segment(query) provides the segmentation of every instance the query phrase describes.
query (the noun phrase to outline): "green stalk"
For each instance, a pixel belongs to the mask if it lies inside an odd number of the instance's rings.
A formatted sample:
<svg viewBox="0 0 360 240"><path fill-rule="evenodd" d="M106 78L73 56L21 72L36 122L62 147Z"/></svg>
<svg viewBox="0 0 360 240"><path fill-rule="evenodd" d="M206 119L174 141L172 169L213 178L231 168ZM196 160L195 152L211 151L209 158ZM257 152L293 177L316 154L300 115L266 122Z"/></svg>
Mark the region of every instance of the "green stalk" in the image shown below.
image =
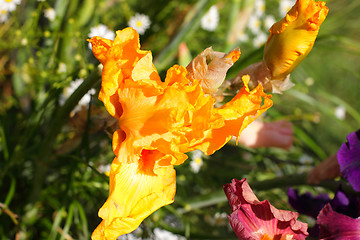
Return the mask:
<svg viewBox="0 0 360 240"><path fill-rule="evenodd" d="M10 210L5 204L1 203L0 204L0 213L3 212L9 216L15 225L19 225L17 224L19 223L17 219L18 217L18 215L17 215Z"/></svg>
<svg viewBox="0 0 360 240"><path fill-rule="evenodd" d="M304 185L308 185L307 178L307 172L302 174L298 174L287 176L278 177L271 179L262 181L250 182L249 184L253 191L254 190L260 191L273 189L278 188L286 188L296 186ZM190 199L184 203L184 208L179 209L178 212L180 214L186 213L192 211L192 210L206 207L221 203L225 203L228 201L226 196L223 190L218 190L210 194L197 197ZM340 182L341 181L327 180L315 185L309 185L311 186L319 186L330 190L336 193L336 191ZM342 184L342 189L347 192L353 195L360 195L354 191L351 186Z"/></svg>
<svg viewBox="0 0 360 240"><path fill-rule="evenodd" d="M241 6L242 0L232 0L231 3L232 6L231 7L229 15L229 19L228 24L225 50L224 52L227 52L231 50L231 48L235 43L236 39L233 39L233 36L234 26L236 23L238 15L241 9Z"/></svg>
<svg viewBox="0 0 360 240"><path fill-rule="evenodd" d="M34 203L37 201L45 179L47 171L52 162L55 158L51 155L56 138L65 122L66 122L71 112L80 100L99 79L98 72L96 68L91 74L67 100L63 106L56 110L50 123L49 130L46 134L41 148L39 152L39 159L37 159L36 166L33 183L33 187L32 191L30 195L30 203Z"/></svg>
<svg viewBox="0 0 360 240"><path fill-rule="evenodd" d="M213 2L214 1L208 0L202 0L197 2L193 9L189 12L185 19L185 21L180 28L180 30L174 38L160 53L154 60L154 64L157 68L159 72L169 66L177 53L179 44L188 36L196 30L199 26L201 18L204 12L209 9Z"/></svg>

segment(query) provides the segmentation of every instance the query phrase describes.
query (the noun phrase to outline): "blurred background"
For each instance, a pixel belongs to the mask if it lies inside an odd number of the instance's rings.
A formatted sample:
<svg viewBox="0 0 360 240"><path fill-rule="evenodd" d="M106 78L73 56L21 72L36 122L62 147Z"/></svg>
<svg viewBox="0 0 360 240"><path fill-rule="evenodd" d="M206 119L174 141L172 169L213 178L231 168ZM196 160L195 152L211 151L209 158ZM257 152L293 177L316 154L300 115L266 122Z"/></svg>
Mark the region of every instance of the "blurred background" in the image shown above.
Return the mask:
<svg viewBox="0 0 360 240"><path fill-rule="evenodd" d="M59 0L55 1L27 0L0 0L0 233L0 239L88 239L100 220L96 213L107 198L109 168L114 156L111 146L111 136L118 123L110 117L97 97L100 88L101 66L94 57L86 39L96 35L114 40L115 31L132 25L139 33L142 49L152 50L155 65L163 79L168 68L174 64L186 65L201 51L210 46L216 51L226 52L238 46L243 54L228 73L227 79L233 78L240 70L253 63L261 61L269 27L282 18L295 2L280 0L177 0L173 1L155 0L144 1L132 0ZM287 150L276 148L253 148L231 142L212 156L205 156L198 152L189 153L189 159L177 168L177 191L174 203L155 212L133 233L118 239L236 239L226 217L231 211L221 187L233 178L247 178L260 200L267 199L277 208L292 209L287 201L286 189L295 184L300 191L325 192L332 193L337 186L306 186L304 177L311 168L336 152L348 133L359 129L360 123L360 36L359 23L360 1L350 0L326 1L330 13L320 29L319 36L311 53L290 76L296 86L280 95L273 94L274 106L262 117L264 122L284 120L293 124L293 145ZM313 226L315 220L301 215L302 220Z"/></svg>

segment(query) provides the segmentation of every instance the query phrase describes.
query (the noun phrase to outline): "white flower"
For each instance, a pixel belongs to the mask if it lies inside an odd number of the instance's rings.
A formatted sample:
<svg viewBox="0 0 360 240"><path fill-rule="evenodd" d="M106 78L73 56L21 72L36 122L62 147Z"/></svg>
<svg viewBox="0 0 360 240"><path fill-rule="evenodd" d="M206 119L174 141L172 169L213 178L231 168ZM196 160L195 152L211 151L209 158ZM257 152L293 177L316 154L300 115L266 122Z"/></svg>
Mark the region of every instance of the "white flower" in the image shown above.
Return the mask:
<svg viewBox="0 0 360 240"><path fill-rule="evenodd" d="M314 161L312 157L306 154L304 154L300 156L299 161L302 165L298 168L298 171L299 173L306 172L311 169L313 165L313 161Z"/></svg>
<svg viewBox="0 0 360 240"><path fill-rule="evenodd" d="M7 21L9 16L8 13L8 11L4 8L1 6L0 7L0 22L3 23Z"/></svg>
<svg viewBox="0 0 360 240"><path fill-rule="evenodd" d="M301 163L305 165L308 165L313 163L313 158L310 156L306 154L304 154L300 156L299 161Z"/></svg>
<svg viewBox="0 0 360 240"><path fill-rule="evenodd" d="M206 215L204 220L212 226L225 226L228 222L227 214L224 212L222 213L216 212L214 216Z"/></svg>
<svg viewBox="0 0 360 240"><path fill-rule="evenodd" d="M136 13L135 16L131 17L128 23L128 25L136 30L140 35L144 34L146 30L150 27L151 22L148 16L144 14L142 14Z"/></svg>
<svg viewBox="0 0 360 240"><path fill-rule="evenodd" d="M191 159L190 166L192 170L194 173L198 173L203 164L203 154L200 150L196 150L191 153Z"/></svg>
<svg viewBox="0 0 360 240"><path fill-rule="evenodd" d="M60 105L63 105L68 98L72 95L79 86L83 83L84 79L79 78L74 81L72 81L69 87L66 87L60 97L59 102ZM91 100L91 95L93 95L96 93L95 89L90 89L79 101L77 106L75 107L73 111L76 112L82 109L80 108L83 106L87 107L89 104Z"/></svg>
<svg viewBox="0 0 360 240"><path fill-rule="evenodd" d="M314 79L310 77L309 77L305 79L305 84L308 86L312 86L314 83Z"/></svg>
<svg viewBox="0 0 360 240"><path fill-rule="evenodd" d="M99 172L104 174L108 176L109 176L111 168L111 164L107 164L103 165L103 164L99 166L98 169ZM93 88L92 90L94 90Z"/></svg>
<svg viewBox="0 0 360 240"><path fill-rule="evenodd" d="M45 9L44 12L44 16L50 21L54 21L56 17L56 13L54 9L52 8L47 8L49 9Z"/></svg>
<svg viewBox="0 0 360 240"><path fill-rule="evenodd" d="M174 234L166 230L158 228L155 228L154 231L155 238L153 239L160 240L185 240L185 238L181 236Z"/></svg>
<svg viewBox="0 0 360 240"><path fill-rule="evenodd" d="M111 40L114 40L115 36L115 33L111 30L105 25L104 24L100 24L96 26L91 28L89 33L88 36L90 38L97 36ZM90 42L88 45L91 50L92 48Z"/></svg>
<svg viewBox="0 0 360 240"><path fill-rule="evenodd" d="M57 72L60 73L66 73L67 69L67 67L65 63L61 62L60 61Z"/></svg>
<svg viewBox="0 0 360 240"><path fill-rule="evenodd" d="M15 10L17 5L19 5L21 2L21 0L0 0L0 7L1 9L5 9L6 11L10 12Z"/></svg>
<svg viewBox="0 0 360 240"><path fill-rule="evenodd" d="M253 43L255 47L260 47L266 43L268 37L265 33L261 32L254 38Z"/></svg>
<svg viewBox="0 0 360 240"><path fill-rule="evenodd" d="M29 43L28 42L27 38L23 38L21 41L21 45L25 46Z"/></svg>
<svg viewBox="0 0 360 240"><path fill-rule="evenodd" d="M240 32L239 34L238 32L237 39L239 42L247 42L249 40L249 36L245 33L244 32Z"/></svg>
<svg viewBox="0 0 360 240"><path fill-rule="evenodd" d="M211 7L210 8L206 14L201 18L201 27L205 30L209 31L213 31L217 28L219 21L219 14L218 9L215 5Z"/></svg>
<svg viewBox="0 0 360 240"><path fill-rule="evenodd" d="M283 18L292 7L295 4L296 0L280 0L279 9L281 15Z"/></svg>
<svg viewBox="0 0 360 240"><path fill-rule="evenodd" d="M337 118L341 120L344 120L346 116L346 108L343 106L339 106L335 108L334 113L334 114L336 117Z"/></svg>
<svg viewBox="0 0 360 240"><path fill-rule="evenodd" d="M261 21L259 17L255 15L253 15L249 17L248 23L248 27L253 34L259 34L261 31Z"/></svg>
<svg viewBox="0 0 360 240"><path fill-rule="evenodd" d="M256 0L254 6L255 7L254 10L255 10L254 14L259 17L263 15L265 12L265 1L263 0Z"/></svg>
<svg viewBox="0 0 360 240"><path fill-rule="evenodd" d="M274 16L271 15L267 15L264 20L264 24L266 29L270 29L272 26L276 21L274 17Z"/></svg>

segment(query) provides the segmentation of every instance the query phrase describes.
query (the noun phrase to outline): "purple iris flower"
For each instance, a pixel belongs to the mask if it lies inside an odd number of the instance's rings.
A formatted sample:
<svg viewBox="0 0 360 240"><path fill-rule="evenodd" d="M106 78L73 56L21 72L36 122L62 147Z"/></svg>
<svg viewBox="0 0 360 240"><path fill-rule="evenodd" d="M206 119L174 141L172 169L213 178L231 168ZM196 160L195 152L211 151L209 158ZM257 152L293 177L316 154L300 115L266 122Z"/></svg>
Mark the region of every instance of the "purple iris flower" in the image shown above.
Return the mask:
<svg viewBox="0 0 360 240"><path fill-rule="evenodd" d="M290 204L295 210L301 214L304 214L312 217L316 219L317 216L320 211L330 200L329 196L326 193L315 196L309 192L300 195L298 191L294 189L290 188L289 188L287 193L288 195L288 200Z"/></svg>
<svg viewBox="0 0 360 240"><path fill-rule="evenodd" d="M358 197L351 196L346 193L339 187L335 194L334 198L331 201L327 194L320 194L316 196L308 192L303 194L299 194L297 190L289 188L288 193L288 197L290 205L298 212L312 217L316 219L319 213L327 203L331 206L331 211L335 211L341 215L346 216L353 218L357 218L360 214L360 201ZM320 229L318 223L312 227L308 229L309 235L312 237L319 237ZM323 218L322 222L326 221Z"/></svg>
<svg viewBox="0 0 360 240"><path fill-rule="evenodd" d="M348 135L346 143L342 144L337 154L338 161L340 166L340 170L343 176L350 184L356 191L360 191L360 130L356 131L358 132L353 132Z"/></svg>
<svg viewBox="0 0 360 240"><path fill-rule="evenodd" d="M340 188L339 188L335 194L334 198L330 201L330 204L333 210L339 213L346 215L350 217L355 218L359 217L360 213L360 201L358 197L349 195Z"/></svg>

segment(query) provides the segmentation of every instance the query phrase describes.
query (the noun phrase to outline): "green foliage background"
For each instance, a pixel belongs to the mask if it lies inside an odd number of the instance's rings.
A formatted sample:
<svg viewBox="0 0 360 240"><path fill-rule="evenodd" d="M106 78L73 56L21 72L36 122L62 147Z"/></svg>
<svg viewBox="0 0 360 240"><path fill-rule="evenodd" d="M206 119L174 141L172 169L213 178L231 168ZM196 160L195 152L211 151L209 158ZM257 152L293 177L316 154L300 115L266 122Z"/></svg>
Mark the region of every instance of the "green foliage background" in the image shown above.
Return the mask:
<svg viewBox="0 0 360 240"><path fill-rule="evenodd" d="M155 64L161 76L165 76L167 68L178 62L178 45L182 42L186 43L193 57L209 46L218 51L227 51L235 46L241 46L242 56L229 72L228 78L235 76L240 70L262 58L262 48L255 48L251 41L242 43L231 40L232 28L239 13L254 5L252 0L198 0L175 1L153 0L149 1L125 0L59 0L47 1L23 0L7 21L0 26L0 239L89 239L92 231L100 221L96 214L108 196L108 177L98 171L98 166L110 163L114 157L111 147L111 120L107 117L101 102L93 95L91 108L83 109L81 121L75 117L75 124L69 120L70 113L80 99L91 87L100 88L100 74L97 67L99 63L93 56L86 41L90 28L101 23L114 30L126 28L128 20L137 12L147 14L152 21L151 26L141 38L142 48L153 51ZM246 178L261 200L268 199L276 208L291 209L287 202L286 190L290 186L299 186L300 191L333 192L342 180L338 179L315 186L306 186L306 173L310 168L336 152L348 133L359 128L360 123L359 80L360 58L359 1L344 0L340 1L326 1L331 11L320 30L319 36L311 53L290 76L297 86L281 95L274 95L274 105L265 116L265 121L288 120L294 124L294 145L289 151L274 149L250 149L230 144L206 159L199 173L192 172L188 161L177 167L177 192L174 204L161 208L142 223L143 235L153 237L152 229L159 227L184 236L189 239L237 239L227 224L210 222L217 213L231 212L221 186L235 178ZM200 29L200 18L214 4L218 5L220 13L220 24L213 33ZM59 106L59 97L64 88L75 78L85 78L84 82L63 106ZM266 4L266 13L280 19L277 0L268 0ZM337 106L346 107L346 117L343 121L335 117L334 111ZM56 12L56 19L52 22L45 18L43 10L52 7ZM302 163L298 160L304 155L314 160L309 163ZM67 72L59 72L60 64L65 64ZM311 219L302 216L302 220L314 223Z"/></svg>

